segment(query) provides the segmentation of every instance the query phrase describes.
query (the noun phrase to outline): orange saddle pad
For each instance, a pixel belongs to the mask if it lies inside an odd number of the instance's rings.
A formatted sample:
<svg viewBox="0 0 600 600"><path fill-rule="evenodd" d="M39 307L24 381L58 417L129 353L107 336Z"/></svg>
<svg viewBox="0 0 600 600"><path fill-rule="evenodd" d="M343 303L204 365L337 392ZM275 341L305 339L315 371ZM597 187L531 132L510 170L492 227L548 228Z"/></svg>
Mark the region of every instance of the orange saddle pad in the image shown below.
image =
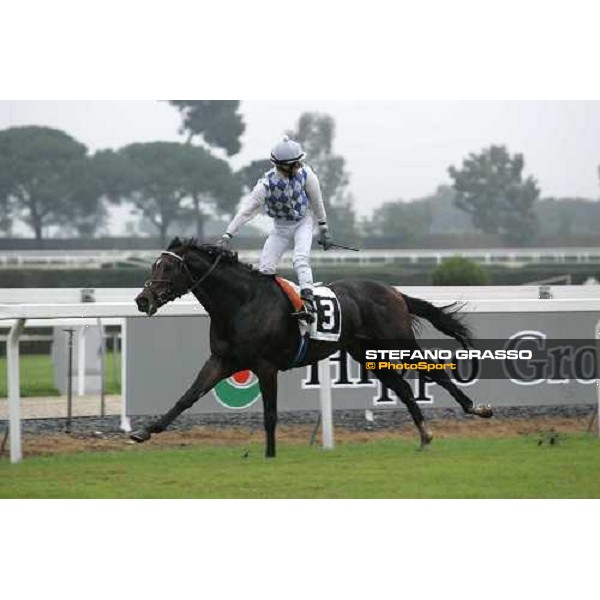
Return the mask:
<svg viewBox="0 0 600 600"><path fill-rule="evenodd" d="M284 293L286 294L293 306L296 311L300 311L303 310L303 303L298 293L291 282L279 276L275 276L275 280Z"/></svg>

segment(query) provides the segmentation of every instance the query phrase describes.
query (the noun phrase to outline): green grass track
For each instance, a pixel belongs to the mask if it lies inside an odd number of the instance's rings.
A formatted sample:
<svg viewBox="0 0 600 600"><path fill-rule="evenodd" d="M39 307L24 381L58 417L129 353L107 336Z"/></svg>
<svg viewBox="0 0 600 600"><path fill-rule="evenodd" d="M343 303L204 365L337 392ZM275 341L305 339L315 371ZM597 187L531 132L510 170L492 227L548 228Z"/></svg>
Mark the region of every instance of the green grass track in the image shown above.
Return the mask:
<svg viewBox="0 0 600 600"><path fill-rule="evenodd" d="M25 458L24 462L12 466L5 457L0 462L0 497L5 498L600 498L600 441L594 437L582 435L568 435L555 446L539 445L534 437L518 437L507 439L447 439L435 441L431 448L424 452L416 451L414 442L389 440L364 443L344 443L331 452L308 446L280 444L278 458L267 461L262 455L262 446L250 446L250 456L242 458L243 446L197 446L178 449L161 449L141 445L128 451L98 452Z"/></svg>
<svg viewBox="0 0 600 600"><path fill-rule="evenodd" d="M54 378L52 360L50 355L42 354L32 355L23 353L20 357L20 392L22 397L56 396L60 395L54 384ZM120 355L107 352L105 367L105 393L110 394L120 394ZM0 357L0 397L7 397L7 357Z"/></svg>

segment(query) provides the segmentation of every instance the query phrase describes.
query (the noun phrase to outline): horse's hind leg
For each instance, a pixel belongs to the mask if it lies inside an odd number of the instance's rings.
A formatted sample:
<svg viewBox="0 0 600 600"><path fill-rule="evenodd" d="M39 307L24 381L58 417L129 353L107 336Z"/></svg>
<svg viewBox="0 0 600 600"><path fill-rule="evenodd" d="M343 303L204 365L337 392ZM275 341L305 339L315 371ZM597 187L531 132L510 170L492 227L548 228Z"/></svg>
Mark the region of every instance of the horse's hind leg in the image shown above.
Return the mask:
<svg viewBox="0 0 600 600"><path fill-rule="evenodd" d="M432 440L433 436L430 431L426 429L423 416L419 406L415 399L411 386L398 374L392 371L379 370L374 372L376 376L383 384L392 389L406 406L420 435L421 448L425 448Z"/></svg>
<svg viewBox="0 0 600 600"><path fill-rule="evenodd" d="M235 370L228 367L218 358L212 355L203 366L192 385L168 412L145 426L132 432L130 436L133 440L140 443L149 440L152 433L159 433L163 431L185 410L191 407L200 397L204 395L221 380L231 375Z"/></svg>
<svg viewBox="0 0 600 600"><path fill-rule="evenodd" d="M460 405L466 414L472 414L484 418L489 418L493 416L493 411L490 405L474 405L473 401L461 390L453 382L445 369L428 371L427 377L445 389Z"/></svg>
<svg viewBox="0 0 600 600"><path fill-rule="evenodd" d="M400 399L406 406L420 435L421 448L425 448L432 440L433 436L430 431L426 429L423 416L420 408L415 399L411 386L405 381L401 375L394 371L377 370L373 372L378 379L385 385L394 391ZM396 328L397 339L402 339L404 343L404 347L414 349L418 348L417 342L408 324L404 330L401 323L400 328ZM364 364L364 357L360 346L354 346L348 349L351 356L358 362ZM385 339L390 337L393 328L390 327L390 323L379 325L381 331L387 334L381 334L380 339Z"/></svg>

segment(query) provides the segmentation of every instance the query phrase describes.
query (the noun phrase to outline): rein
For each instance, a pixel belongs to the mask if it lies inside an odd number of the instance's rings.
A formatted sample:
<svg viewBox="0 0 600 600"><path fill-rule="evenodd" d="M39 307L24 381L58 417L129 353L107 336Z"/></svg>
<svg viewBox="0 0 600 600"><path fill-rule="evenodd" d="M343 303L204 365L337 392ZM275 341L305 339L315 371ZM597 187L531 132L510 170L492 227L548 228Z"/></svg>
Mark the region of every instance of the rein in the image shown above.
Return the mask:
<svg viewBox="0 0 600 600"><path fill-rule="evenodd" d="M191 286L186 290L189 292L194 290L198 286L205 280L209 277L209 276L215 269L219 263L222 257L221 253L218 254L214 262L204 275L197 280L195 280L187 265L182 257L174 253L167 250L163 250L160 255L168 255L173 257L180 261L185 270L190 278L191 282Z"/></svg>
<svg viewBox="0 0 600 600"><path fill-rule="evenodd" d="M173 285L172 280L161 279L149 279L144 285L159 303L162 304L180 297L184 294L176 294L172 289ZM223 255L219 253L213 263L204 275L197 280L195 280L184 259L180 256L168 250L163 250L160 255L167 255L176 258L181 264L190 279L191 282L187 289L184 293L187 293L192 291L208 278L218 265ZM168 283L167 290L157 295L150 286L156 282Z"/></svg>

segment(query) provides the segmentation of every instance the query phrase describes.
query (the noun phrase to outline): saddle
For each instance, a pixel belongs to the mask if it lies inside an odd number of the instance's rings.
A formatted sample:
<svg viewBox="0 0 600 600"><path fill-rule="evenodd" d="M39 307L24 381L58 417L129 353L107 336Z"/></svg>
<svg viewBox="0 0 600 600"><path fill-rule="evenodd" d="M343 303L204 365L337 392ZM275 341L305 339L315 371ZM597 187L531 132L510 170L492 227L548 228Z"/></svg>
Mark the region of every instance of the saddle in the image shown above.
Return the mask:
<svg viewBox="0 0 600 600"><path fill-rule="evenodd" d="M314 322L315 318L313 314L307 310L303 300L302 299L299 294L290 282L279 276L275 275L275 280L279 287L286 295L290 301L295 311L291 315L299 320L303 320L310 324L310 323Z"/></svg>

